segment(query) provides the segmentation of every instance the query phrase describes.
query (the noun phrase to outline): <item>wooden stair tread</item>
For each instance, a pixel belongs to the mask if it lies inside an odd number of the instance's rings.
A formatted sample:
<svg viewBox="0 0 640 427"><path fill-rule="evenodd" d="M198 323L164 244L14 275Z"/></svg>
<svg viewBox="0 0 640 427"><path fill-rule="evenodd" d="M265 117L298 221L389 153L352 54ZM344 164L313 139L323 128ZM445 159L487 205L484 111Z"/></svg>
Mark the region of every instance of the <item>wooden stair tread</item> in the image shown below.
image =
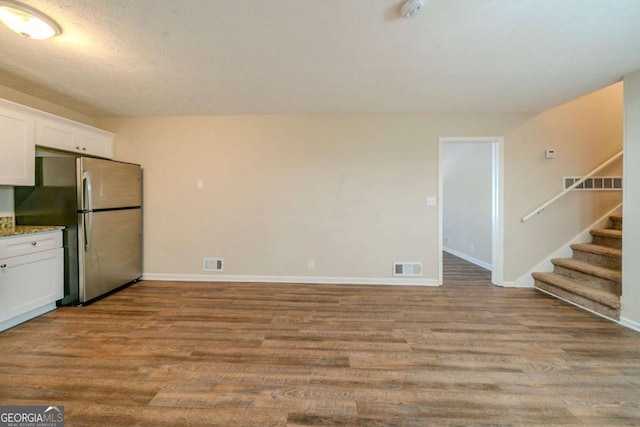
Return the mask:
<svg viewBox="0 0 640 427"><path fill-rule="evenodd" d="M602 267L586 262L570 258L557 258L550 261L555 265L578 271L602 278L618 282L622 282L622 274L620 270L613 269Z"/></svg>
<svg viewBox="0 0 640 427"><path fill-rule="evenodd" d="M622 216L620 215L611 215L608 217L612 220L617 221L622 221Z"/></svg>
<svg viewBox="0 0 640 427"><path fill-rule="evenodd" d="M612 308L616 310L620 308L620 300L616 295L586 286L580 283L555 273L533 273L534 279L547 283L576 295L580 296Z"/></svg>
<svg viewBox="0 0 640 427"><path fill-rule="evenodd" d="M622 238L622 230L612 229L591 229L590 234L594 236L598 236L616 238Z"/></svg>
<svg viewBox="0 0 640 427"><path fill-rule="evenodd" d="M606 256L621 258L622 254L622 250L603 246L586 243L579 243L577 244L571 244L571 249Z"/></svg>

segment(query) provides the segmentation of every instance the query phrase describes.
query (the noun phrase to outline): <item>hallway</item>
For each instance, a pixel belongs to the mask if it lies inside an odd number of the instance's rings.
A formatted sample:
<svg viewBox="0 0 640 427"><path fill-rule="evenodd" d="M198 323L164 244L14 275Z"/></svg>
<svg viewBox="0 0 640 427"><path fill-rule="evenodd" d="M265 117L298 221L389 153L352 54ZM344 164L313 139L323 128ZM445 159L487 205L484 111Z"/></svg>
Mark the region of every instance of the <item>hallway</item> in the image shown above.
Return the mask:
<svg viewBox="0 0 640 427"><path fill-rule="evenodd" d="M446 252L443 252L443 286L462 286L481 285L491 286L491 271L482 268Z"/></svg>

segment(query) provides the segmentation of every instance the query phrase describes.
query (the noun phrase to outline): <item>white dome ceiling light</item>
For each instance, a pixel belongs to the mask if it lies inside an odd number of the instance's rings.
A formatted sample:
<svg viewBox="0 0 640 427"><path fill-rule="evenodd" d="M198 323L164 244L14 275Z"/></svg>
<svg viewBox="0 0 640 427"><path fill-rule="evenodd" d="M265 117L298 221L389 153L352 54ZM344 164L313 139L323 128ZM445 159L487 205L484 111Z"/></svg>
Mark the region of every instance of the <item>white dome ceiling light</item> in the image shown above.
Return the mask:
<svg viewBox="0 0 640 427"><path fill-rule="evenodd" d="M10 0L0 0L0 21L13 31L21 35L26 38L41 40L47 39L62 33L62 29L58 23L40 11L19 2Z"/></svg>
<svg viewBox="0 0 640 427"><path fill-rule="evenodd" d="M424 6L424 0L406 0L404 4L402 5L401 10L401 16L406 19L411 18L418 14L418 13Z"/></svg>

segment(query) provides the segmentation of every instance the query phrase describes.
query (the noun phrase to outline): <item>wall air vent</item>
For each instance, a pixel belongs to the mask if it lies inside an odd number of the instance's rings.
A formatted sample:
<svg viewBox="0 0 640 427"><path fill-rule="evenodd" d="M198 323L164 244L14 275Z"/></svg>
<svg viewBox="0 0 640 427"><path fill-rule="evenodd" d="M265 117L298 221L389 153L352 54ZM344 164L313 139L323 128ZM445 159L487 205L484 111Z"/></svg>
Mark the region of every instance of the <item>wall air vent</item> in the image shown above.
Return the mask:
<svg viewBox="0 0 640 427"><path fill-rule="evenodd" d="M394 276L422 276L422 262L394 262L393 266Z"/></svg>
<svg viewBox="0 0 640 427"><path fill-rule="evenodd" d="M219 258L209 258L205 257L204 259L203 257L203 271L223 271L223 259Z"/></svg>
<svg viewBox="0 0 640 427"><path fill-rule="evenodd" d="M622 176L608 176L604 177L600 176L595 176L587 179L576 187L573 191L622 191ZM580 177L563 177L563 189L566 189L582 178Z"/></svg>

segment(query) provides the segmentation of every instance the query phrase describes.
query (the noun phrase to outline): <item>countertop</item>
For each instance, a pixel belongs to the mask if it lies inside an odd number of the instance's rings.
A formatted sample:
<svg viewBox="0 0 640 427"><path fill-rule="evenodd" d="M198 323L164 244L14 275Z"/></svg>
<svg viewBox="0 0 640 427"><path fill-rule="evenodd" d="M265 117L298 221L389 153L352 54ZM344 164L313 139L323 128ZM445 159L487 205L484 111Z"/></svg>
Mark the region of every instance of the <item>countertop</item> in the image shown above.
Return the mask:
<svg viewBox="0 0 640 427"><path fill-rule="evenodd" d="M65 228L64 226L37 226L22 225L9 228L0 228L0 237L6 237L36 233L52 231L61 230Z"/></svg>

